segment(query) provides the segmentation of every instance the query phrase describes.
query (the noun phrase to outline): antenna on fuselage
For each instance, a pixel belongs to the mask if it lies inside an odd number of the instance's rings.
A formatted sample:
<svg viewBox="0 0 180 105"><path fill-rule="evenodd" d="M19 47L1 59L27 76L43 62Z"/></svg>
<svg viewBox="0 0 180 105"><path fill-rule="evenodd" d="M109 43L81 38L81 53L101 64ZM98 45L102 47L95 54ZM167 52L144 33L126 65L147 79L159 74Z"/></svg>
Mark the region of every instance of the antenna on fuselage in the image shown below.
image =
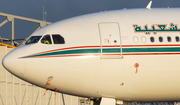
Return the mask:
<svg viewBox="0 0 180 105"><path fill-rule="evenodd" d="M149 9L151 9L152 1L153 0L151 0L147 6L146 8Z"/></svg>

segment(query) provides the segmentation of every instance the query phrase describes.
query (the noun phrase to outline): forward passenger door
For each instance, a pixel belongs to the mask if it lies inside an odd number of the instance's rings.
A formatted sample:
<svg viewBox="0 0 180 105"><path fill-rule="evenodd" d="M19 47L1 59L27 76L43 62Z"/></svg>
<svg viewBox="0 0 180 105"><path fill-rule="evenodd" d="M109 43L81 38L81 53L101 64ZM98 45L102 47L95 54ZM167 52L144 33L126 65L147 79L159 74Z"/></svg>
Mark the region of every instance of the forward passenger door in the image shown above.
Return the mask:
<svg viewBox="0 0 180 105"><path fill-rule="evenodd" d="M120 28L119 23L115 22L102 22L98 24L100 37L101 54L101 58L111 58L109 59L118 58L122 58L122 44L121 39Z"/></svg>

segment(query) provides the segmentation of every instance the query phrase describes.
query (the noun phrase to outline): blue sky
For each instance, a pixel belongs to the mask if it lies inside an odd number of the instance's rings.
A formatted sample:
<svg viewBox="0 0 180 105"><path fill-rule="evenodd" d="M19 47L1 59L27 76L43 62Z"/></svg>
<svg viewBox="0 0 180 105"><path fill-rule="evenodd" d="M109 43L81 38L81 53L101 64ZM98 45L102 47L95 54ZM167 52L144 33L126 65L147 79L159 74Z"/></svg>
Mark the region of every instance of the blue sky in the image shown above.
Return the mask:
<svg viewBox="0 0 180 105"><path fill-rule="evenodd" d="M72 17L85 14L107 10L114 10L126 8L128 9L133 8L145 8L149 2L151 0L1 0L0 3L0 12L27 17L35 19L42 20L43 18L43 6L45 7L44 8L47 13L47 21L51 22L55 22L61 20ZM20 20L15 20L15 39L20 38L27 38L38 26L38 24L24 21ZM153 0L152 8L166 8L169 6L170 8L179 7L180 7L180 0ZM4 38L10 38L11 36L11 26L10 22L3 25L5 26L0 27L0 36ZM6 18L0 16L0 22L1 22Z"/></svg>

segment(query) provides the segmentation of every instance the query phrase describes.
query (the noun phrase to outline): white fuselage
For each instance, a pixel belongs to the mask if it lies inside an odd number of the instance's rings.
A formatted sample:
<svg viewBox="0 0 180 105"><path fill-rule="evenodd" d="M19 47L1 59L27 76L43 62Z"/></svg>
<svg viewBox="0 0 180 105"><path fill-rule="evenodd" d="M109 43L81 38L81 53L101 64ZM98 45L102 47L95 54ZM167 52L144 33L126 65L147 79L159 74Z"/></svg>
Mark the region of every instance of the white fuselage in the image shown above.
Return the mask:
<svg viewBox="0 0 180 105"><path fill-rule="evenodd" d="M15 49L5 56L3 60L3 66L13 74L31 83L47 89L55 90L57 87L56 91L74 95L90 97L105 97L118 99L126 101L180 101L180 43L175 37L180 37L180 32L178 26L180 23L180 9L174 8L176 9L143 9L121 10L97 13L71 18L54 23L40 29L31 36L42 36L40 40L36 43L23 45ZM64 38L65 42L64 44L53 44L44 44L40 41L44 35L50 35L53 41L52 34L59 34ZM50 85L46 85L49 77L53 76L53 78L50 82ZM150 42L152 37L154 38L154 42ZM177 26L174 30L171 25ZM162 42L160 41L160 37L162 38ZM135 66L136 62L139 66ZM169 36L172 39L168 39Z"/></svg>

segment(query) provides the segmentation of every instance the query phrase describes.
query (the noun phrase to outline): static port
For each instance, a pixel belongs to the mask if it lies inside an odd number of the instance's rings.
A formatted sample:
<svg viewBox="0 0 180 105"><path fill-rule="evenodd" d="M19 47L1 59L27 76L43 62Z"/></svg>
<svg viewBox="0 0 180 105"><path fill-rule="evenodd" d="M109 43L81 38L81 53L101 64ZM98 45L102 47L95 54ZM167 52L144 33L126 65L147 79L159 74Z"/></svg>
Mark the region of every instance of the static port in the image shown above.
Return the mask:
<svg viewBox="0 0 180 105"><path fill-rule="evenodd" d="M123 86L124 84L125 83L121 82L120 85Z"/></svg>

